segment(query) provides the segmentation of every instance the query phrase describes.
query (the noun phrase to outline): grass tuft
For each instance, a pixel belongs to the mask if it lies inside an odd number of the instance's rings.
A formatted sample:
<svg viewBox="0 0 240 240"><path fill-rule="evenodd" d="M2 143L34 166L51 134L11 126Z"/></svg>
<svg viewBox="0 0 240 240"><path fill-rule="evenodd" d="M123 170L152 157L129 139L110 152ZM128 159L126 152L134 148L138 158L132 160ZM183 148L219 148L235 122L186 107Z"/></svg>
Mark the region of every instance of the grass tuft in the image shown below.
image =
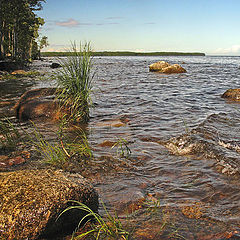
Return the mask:
<svg viewBox="0 0 240 240"><path fill-rule="evenodd" d="M60 124L58 132L56 133L56 137L57 141L50 143L39 131L33 123L33 137L28 135L30 140L36 148L36 149L43 157L46 163L56 166L61 167L70 160L74 157L80 160L84 160L88 159L92 157L92 152L90 147L85 133L79 128L76 132L76 137L73 139L69 139L65 136L64 132L65 124Z"/></svg>
<svg viewBox="0 0 240 240"><path fill-rule="evenodd" d="M121 157L127 158L131 155L131 151L129 147L128 146L129 142L123 138L119 138L117 142L111 147L112 149L116 147L117 151L116 149L117 156L118 155Z"/></svg>
<svg viewBox="0 0 240 240"><path fill-rule="evenodd" d="M60 100L61 106L70 110L71 119L75 121L88 122L90 117L89 110L92 104L90 93L91 93L93 85L93 80L94 74L92 74L92 63L91 50L90 43L80 44L80 49L78 52L77 48L76 43L73 43L70 50L71 56L64 58L59 60L62 67L56 74L57 82L59 90L57 96L58 100Z"/></svg>

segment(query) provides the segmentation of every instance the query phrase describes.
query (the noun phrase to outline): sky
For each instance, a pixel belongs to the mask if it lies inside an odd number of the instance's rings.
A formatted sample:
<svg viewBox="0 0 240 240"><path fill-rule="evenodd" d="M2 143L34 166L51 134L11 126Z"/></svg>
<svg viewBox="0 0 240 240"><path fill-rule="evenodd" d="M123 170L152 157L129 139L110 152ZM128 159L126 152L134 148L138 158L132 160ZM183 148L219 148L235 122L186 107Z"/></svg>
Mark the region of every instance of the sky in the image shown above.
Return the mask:
<svg viewBox="0 0 240 240"><path fill-rule="evenodd" d="M163 51L178 52L203 52L209 55L235 55L240 56L240 0L47 0L43 5L43 10L37 13L37 15L44 18L45 23L40 32L42 36L47 36L50 45L42 51L63 51L69 48L72 42L90 42L94 51L116 51L159 52Z"/></svg>

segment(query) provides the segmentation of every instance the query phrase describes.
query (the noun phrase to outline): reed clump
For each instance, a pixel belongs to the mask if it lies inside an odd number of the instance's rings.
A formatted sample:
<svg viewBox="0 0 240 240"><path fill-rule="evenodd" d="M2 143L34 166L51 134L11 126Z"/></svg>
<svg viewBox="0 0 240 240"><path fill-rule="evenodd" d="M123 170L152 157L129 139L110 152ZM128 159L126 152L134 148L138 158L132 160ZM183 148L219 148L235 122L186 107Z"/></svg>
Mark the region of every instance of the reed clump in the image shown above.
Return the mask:
<svg viewBox="0 0 240 240"><path fill-rule="evenodd" d="M56 72L56 77L58 86L57 97L60 103L60 106L64 109L69 109L70 113L70 119L76 121L80 121L85 123L89 121L90 115L90 108L92 104L91 97L90 95L92 91L94 74L92 72L92 53L90 43L80 44L78 51L75 43L73 43L70 50L71 54L65 58L59 59L59 61L62 67L59 71Z"/></svg>

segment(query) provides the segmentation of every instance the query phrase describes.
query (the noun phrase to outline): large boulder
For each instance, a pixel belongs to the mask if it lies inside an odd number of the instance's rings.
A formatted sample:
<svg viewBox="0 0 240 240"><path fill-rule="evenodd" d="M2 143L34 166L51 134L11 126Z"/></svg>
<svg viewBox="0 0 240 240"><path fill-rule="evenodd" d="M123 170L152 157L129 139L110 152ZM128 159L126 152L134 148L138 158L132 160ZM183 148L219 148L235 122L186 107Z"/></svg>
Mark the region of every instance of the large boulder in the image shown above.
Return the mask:
<svg viewBox="0 0 240 240"><path fill-rule="evenodd" d="M159 61L159 62L151 64L149 67L149 70L152 71L156 71L162 73L168 74L177 73L186 73L187 71L179 65L177 64L171 65L168 63L164 61Z"/></svg>
<svg viewBox="0 0 240 240"><path fill-rule="evenodd" d="M30 90L24 93L15 105L13 109L15 110L16 116L19 120L23 121L30 120L39 120L37 119L46 120L58 120L64 112L62 108L61 110L58 103L55 99L56 88L39 88L41 89L36 89Z"/></svg>
<svg viewBox="0 0 240 240"><path fill-rule="evenodd" d="M229 89L220 97L225 98L229 100L236 101L240 101L240 89Z"/></svg>
<svg viewBox="0 0 240 240"><path fill-rule="evenodd" d="M86 213L76 209L70 210L63 214L58 218L59 214L71 204L68 200L74 200L82 203L86 205L96 212L98 209L98 195L92 186L83 177L78 174L72 174L61 171L45 170L23 170L12 172L4 172L0 173L0 236L4 239L12 240L15 239L42 239L54 237L55 240L58 235L64 236L74 231L79 222Z"/></svg>

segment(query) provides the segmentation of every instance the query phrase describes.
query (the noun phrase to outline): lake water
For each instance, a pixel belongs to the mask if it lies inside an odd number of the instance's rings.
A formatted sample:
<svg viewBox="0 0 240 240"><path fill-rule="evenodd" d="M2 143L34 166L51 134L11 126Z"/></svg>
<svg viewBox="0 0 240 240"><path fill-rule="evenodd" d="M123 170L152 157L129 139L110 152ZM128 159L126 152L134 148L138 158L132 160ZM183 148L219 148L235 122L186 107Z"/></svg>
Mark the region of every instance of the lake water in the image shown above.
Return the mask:
<svg viewBox="0 0 240 240"><path fill-rule="evenodd" d="M162 208L179 209L178 218L182 225L191 226L187 229L179 230L183 239L220 239L217 234L223 231L237 230L240 225L240 183L239 179L240 163L240 104L226 101L220 97L228 88L239 88L240 82L240 57L99 57L94 58L95 81L93 99L95 107L91 112L91 118L87 127L88 137L95 159L94 177L90 177L104 202L110 209L114 209L124 217L122 209L149 197L160 202ZM27 89L55 85L49 79L42 82L26 79L14 86L9 82L0 82L0 91L2 98L15 100ZM147 69L150 64L161 60L166 61L172 64L179 64L186 69L188 73L167 75L151 72ZM132 154L126 159L119 156L121 144L127 141ZM157 221L155 216L146 219L140 214L139 218L154 231L153 221ZM42 71L47 70L48 62L35 62L33 67ZM160 239L156 236L144 238L140 233L138 239ZM206 229L210 222L219 228ZM111 148L118 140L120 145ZM0 114L7 110L2 107ZM192 212L193 216L185 212ZM209 234L216 234L208 238ZM122 144L123 150L127 149Z"/></svg>

